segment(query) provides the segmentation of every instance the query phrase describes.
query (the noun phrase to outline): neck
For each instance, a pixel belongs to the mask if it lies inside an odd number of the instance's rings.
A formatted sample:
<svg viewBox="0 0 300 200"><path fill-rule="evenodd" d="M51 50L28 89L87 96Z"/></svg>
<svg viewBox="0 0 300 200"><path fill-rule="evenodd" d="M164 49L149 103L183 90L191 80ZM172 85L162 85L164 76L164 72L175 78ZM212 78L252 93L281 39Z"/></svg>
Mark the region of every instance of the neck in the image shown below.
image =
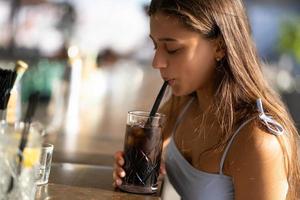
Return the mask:
<svg viewBox="0 0 300 200"><path fill-rule="evenodd" d="M214 95L213 93L213 89L210 87L205 87L207 88L203 88L199 89L196 91L197 97L198 106L199 108L202 112L207 111L213 102Z"/></svg>

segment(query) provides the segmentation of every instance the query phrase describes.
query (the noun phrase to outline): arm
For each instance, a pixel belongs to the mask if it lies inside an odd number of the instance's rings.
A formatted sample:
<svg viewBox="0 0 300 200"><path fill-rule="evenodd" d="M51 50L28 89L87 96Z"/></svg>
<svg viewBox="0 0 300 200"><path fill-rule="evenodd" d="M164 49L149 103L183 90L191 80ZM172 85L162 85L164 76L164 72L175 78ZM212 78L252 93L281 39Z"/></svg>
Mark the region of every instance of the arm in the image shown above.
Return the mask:
<svg viewBox="0 0 300 200"><path fill-rule="evenodd" d="M248 125L238 134L230 150L229 164L228 168L229 172L233 179L235 194L235 200L284 200L287 192L287 177L285 171L284 158L281 146L278 140L275 136L252 125Z"/></svg>

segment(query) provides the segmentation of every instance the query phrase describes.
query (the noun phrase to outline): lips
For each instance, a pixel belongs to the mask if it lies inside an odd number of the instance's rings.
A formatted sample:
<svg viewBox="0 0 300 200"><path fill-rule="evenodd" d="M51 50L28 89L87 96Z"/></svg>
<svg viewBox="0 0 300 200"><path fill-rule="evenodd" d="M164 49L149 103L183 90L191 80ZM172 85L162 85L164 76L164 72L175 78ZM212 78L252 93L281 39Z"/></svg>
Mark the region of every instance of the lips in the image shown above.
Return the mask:
<svg viewBox="0 0 300 200"><path fill-rule="evenodd" d="M172 86L175 84L175 79L172 79L168 81L169 85Z"/></svg>
<svg viewBox="0 0 300 200"><path fill-rule="evenodd" d="M174 85L175 83L175 79L173 78L169 78L163 77L164 80L167 81L170 86Z"/></svg>

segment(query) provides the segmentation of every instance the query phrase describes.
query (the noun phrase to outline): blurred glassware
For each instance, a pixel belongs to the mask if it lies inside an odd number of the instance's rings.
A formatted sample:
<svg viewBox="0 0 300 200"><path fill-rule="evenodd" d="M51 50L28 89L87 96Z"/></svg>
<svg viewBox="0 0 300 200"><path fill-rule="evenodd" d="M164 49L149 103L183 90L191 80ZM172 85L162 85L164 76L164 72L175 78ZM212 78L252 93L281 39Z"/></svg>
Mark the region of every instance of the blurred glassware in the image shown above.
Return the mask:
<svg viewBox="0 0 300 200"><path fill-rule="evenodd" d="M54 146L51 144L43 144L41 149L41 153L40 157L39 164L37 171L37 175L36 184L39 185L43 185L48 183L49 176L50 174L52 158Z"/></svg>
<svg viewBox="0 0 300 200"><path fill-rule="evenodd" d="M23 159L22 165L22 169L20 175L17 175L17 163L16 161L19 154L20 153L18 148L20 141L22 131L24 127L24 122L9 124L0 124L0 188L0 200L33 200L35 195L36 187L35 188L36 174L36 170L40 156L42 140L42 135L39 130L34 128L34 126L30 126L30 132L27 145L22 155ZM13 177L14 182L12 191L8 193L8 189L11 182L11 177Z"/></svg>

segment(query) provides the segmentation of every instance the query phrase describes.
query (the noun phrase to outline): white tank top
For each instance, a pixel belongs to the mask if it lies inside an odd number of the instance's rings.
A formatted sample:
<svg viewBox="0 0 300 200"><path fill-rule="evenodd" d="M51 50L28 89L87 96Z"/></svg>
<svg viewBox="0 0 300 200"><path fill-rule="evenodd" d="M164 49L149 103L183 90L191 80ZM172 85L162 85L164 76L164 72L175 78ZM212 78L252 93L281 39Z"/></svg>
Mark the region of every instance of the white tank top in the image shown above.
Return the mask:
<svg viewBox="0 0 300 200"><path fill-rule="evenodd" d="M227 145L222 155L218 174L210 173L199 170L193 167L183 156L178 149L175 143L173 136L186 111L187 111L192 102L194 98L192 98L184 108L180 114L175 124L170 142L167 148L165 160L167 175L171 183L179 195L181 196L182 200L234 200L234 189L233 182L231 177L223 174L223 167L227 152L235 137L244 126L256 117L250 119L243 123L236 131ZM280 135L284 132L282 126L275 121L269 116L266 115L263 110L260 98L257 102L260 113L259 117L262 121L267 127L271 127L273 128L269 131L275 135Z"/></svg>

